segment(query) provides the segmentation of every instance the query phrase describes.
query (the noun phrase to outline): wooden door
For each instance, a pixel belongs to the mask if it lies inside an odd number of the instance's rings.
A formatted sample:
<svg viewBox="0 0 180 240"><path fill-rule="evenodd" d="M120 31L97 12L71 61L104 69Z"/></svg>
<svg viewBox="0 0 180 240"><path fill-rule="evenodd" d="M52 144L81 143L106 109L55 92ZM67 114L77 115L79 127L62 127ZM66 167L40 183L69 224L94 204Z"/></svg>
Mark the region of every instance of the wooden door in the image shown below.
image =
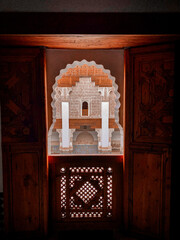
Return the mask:
<svg viewBox="0 0 180 240"><path fill-rule="evenodd" d="M131 232L161 239L169 239L170 209L170 197L171 175L171 154L172 134L173 112L174 82L174 45L158 45L153 46L134 48L125 51L126 59L126 72L125 103L126 107L125 114L125 143L124 176L124 218L126 229Z"/></svg>
<svg viewBox="0 0 180 240"><path fill-rule="evenodd" d="M44 50L36 48L19 48L14 49L0 49L0 71L1 89L2 133L3 166L4 186L4 197L5 219L5 224L6 232L21 233L34 233L39 234L47 232L47 201L48 197L47 192L47 173L46 150L45 104L44 81Z"/></svg>

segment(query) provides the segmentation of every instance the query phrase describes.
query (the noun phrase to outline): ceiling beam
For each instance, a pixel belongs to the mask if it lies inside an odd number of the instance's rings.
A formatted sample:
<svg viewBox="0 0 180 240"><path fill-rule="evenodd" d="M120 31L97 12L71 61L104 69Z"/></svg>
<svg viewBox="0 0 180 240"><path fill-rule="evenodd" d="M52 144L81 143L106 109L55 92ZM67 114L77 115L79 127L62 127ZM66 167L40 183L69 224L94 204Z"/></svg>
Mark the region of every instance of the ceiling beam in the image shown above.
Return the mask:
<svg viewBox="0 0 180 240"><path fill-rule="evenodd" d="M172 42L180 39L180 35L173 34L173 35L164 34L148 35L119 35L121 34L114 35L82 34L84 35L72 34L14 34L2 34L0 37L0 46L4 47L9 46L34 46L32 47L39 46L43 46L49 48L73 49L115 49L126 48L130 47L147 45L161 43Z"/></svg>

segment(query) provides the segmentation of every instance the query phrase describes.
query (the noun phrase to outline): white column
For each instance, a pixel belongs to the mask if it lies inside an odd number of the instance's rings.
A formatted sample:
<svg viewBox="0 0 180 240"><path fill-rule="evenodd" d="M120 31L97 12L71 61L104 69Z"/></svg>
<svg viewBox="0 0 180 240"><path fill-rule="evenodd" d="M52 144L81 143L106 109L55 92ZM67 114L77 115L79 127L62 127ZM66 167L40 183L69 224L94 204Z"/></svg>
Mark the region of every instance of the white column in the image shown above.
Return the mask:
<svg viewBox="0 0 180 240"><path fill-rule="evenodd" d="M69 102L62 102L62 148L69 148L70 143L69 140L70 139L69 136Z"/></svg>
<svg viewBox="0 0 180 240"><path fill-rule="evenodd" d="M108 148L109 146L109 102L102 102L101 106L101 110L102 126L102 133L101 144L102 148Z"/></svg>
<svg viewBox="0 0 180 240"><path fill-rule="evenodd" d="M73 150L73 133L74 133L76 129L70 129L69 132L69 150Z"/></svg>

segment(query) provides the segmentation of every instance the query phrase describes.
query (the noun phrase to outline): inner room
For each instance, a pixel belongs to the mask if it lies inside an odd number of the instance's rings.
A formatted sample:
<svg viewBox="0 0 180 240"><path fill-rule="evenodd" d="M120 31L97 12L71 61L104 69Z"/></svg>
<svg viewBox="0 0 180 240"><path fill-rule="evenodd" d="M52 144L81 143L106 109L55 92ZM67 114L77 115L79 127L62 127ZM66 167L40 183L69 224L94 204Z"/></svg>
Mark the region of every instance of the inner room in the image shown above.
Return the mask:
<svg viewBox="0 0 180 240"><path fill-rule="evenodd" d="M123 98L124 76L124 49L110 50L73 50L51 49L47 49L47 90L48 112L48 155L53 155L76 154L108 154L123 155ZM63 123L65 127L62 129ZM66 113L61 111L68 111Z"/></svg>

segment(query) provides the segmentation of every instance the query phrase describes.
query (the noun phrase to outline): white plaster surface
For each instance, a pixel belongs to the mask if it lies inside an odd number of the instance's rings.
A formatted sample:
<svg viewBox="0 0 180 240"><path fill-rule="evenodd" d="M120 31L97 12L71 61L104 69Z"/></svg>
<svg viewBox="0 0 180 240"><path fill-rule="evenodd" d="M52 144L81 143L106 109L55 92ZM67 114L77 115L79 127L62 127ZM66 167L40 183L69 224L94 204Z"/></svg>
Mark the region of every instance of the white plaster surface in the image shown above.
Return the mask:
<svg viewBox="0 0 180 240"><path fill-rule="evenodd" d="M62 102L62 147L65 148L69 148L69 102Z"/></svg>
<svg viewBox="0 0 180 240"><path fill-rule="evenodd" d="M102 102L101 106L102 106L101 112L102 120L102 145L103 149L105 146L105 148L109 146L109 102Z"/></svg>

